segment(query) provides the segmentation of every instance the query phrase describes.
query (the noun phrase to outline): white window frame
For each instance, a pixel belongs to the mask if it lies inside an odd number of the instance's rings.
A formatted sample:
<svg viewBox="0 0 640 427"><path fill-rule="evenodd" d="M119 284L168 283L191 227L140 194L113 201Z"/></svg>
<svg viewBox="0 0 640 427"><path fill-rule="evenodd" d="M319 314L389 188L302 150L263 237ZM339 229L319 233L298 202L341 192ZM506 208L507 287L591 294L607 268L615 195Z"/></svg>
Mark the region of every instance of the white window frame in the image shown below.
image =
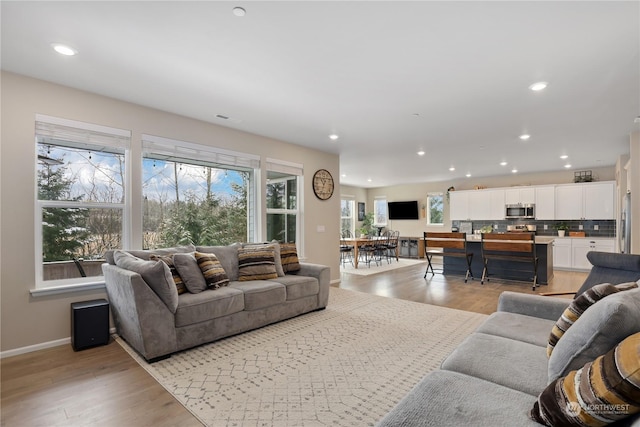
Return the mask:
<svg viewBox="0 0 640 427"><path fill-rule="evenodd" d="M302 207L304 206L303 191L304 187L303 182L304 166L301 164L267 157L265 164L265 175L269 172L275 172L284 173L293 176L297 176L296 183L296 209L278 209L265 207L265 228L262 240L266 239L266 219L268 214L273 214L296 215L296 245L298 253L301 257L305 256L303 252L304 246L303 220L304 216ZM275 183L281 179L274 179ZM267 182L264 187L266 194L266 188ZM280 180L286 180L286 177Z"/></svg>
<svg viewBox="0 0 640 427"><path fill-rule="evenodd" d="M373 225L377 227L386 227L388 223L388 209L387 200L386 196L376 196L374 199L374 210L373 208L374 216L374 221ZM379 205L384 212L384 219L381 221L379 221L378 213L378 209Z"/></svg>
<svg viewBox="0 0 640 427"><path fill-rule="evenodd" d="M35 245L35 289L31 290L32 295L39 295L53 294L70 290L79 290L101 288L104 284L104 276L97 276L52 280L44 280L43 271L43 226L42 221L44 208L94 208L117 209L122 211L122 246L129 245L131 232L130 210L131 192L131 157L130 153L131 141L131 131L89 123L59 118L36 113L35 120L35 146L38 142L38 136L46 136L81 144L89 149L93 146L97 149L101 147L108 147L117 151L123 151L125 158L125 170L123 179L124 203L103 203L76 201L44 200L38 200L38 189L37 168L35 168L35 214L34 223ZM37 151L34 158L37 162Z"/></svg>
<svg viewBox="0 0 640 427"><path fill-rule="evenodd" d="M426 215L427 221L427 225L429 226L444 227L444 192L432 192L427 194ZM443 210L442 215L442 223L431 223L431 214L430 203L432 197L439 197L442 201Z"/></svg>
<svg viewBox="0 0 640 427"><path fill-rule="evenodd" d="M355 236L355 226L357 217L355 197L353 196L346 196L346 195L341 198L341 206L342 202L346 202L350 204L351 217L346 217L342 216L342 209L340 209L340 219L341 235L342 233L342 224L343 220L348 219L350 220L350 226L349 230L352 236Z"/></svg>

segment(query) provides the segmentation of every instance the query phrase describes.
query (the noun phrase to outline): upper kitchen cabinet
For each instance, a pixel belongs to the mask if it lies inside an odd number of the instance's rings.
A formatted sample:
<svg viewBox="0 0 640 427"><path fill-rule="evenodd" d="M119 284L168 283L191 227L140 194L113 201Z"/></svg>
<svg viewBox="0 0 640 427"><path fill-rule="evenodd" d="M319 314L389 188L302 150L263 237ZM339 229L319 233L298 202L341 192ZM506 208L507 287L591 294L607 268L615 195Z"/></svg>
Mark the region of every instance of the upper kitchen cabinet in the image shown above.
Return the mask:
<svg viewBox="0 0 640 427"><path fill-rule="evenodd" d="M535 204L535 187L520 187L518 188L509 188L504 190L505 194L505 204Z"/></svg>
<svg viewBox="0 0 640 427"><path fill-rule="evenodd" d="M499 220L504 219L505 212L504 211L504 189L483 189L481 190L457 191L450 193L450 207L449 211L451 220Z"/></svg>
<svg viewBox="0 0 640 427"><path fill-rule="evenodd" d="M615 208L614 204L615 196L615 181L602 182L560 185L556 186L555 195L555 218L561 220L600 220L615 219Z"/></svg>
<svg viewBox="0 0 640 427"><path fill-rule="evenodd" d="M555 186L551 185L547 186L535 186L535 215L537 220L555 220Z"/></svg>
<svg viewBox="0 0 640 427"><path fill-rule="evenodd" d="M454 191L449 193L449 210L450 220L466 220L470 219L469 214L469 200L468 191Z"/></svg>

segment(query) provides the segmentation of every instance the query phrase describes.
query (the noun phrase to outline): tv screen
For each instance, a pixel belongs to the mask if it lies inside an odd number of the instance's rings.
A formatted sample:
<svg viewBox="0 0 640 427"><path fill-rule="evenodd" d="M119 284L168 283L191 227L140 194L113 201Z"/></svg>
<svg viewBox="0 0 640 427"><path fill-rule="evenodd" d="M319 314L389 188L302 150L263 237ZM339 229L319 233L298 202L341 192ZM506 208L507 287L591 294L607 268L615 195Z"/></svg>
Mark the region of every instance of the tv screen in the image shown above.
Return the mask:
<svg viewBox="0 0 640 427"><path fill-rule="evenodd" d="M419 219L418 202L416 201L405 201L401 202L388 202L388 218L391 220L415 220Z"/></svg>

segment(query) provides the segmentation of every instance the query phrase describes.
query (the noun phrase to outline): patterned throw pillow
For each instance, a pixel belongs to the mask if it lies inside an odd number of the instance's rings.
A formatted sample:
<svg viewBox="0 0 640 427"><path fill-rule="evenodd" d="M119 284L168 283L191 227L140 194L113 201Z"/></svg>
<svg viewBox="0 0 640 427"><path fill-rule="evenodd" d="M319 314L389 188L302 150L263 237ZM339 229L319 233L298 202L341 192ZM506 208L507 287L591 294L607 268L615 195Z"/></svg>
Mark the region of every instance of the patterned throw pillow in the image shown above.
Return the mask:
<svg viewBox="0 0 640 427"><path fill-rule="evenodd" d="M531 418L539 423L550 426L603 426L640 412L640 340L640 332L628 337L607 353L586 364L579 370L570 372L567 376L559 378L549 384L538 398L530 414Z"/></svg>
<svg viewBox="0 0 640 427"><path fill-rule="evenodd" d="M174 264L173 259L173 254L167 255L157 255L153 254L148 258L153 261L161 261L165 263L169 268L175 284L177 291L179 295L187 292L187 289Z"/></svg>
<svg viewBox="0 0 640 427"><path fill-rule="evenodd" d="M285 273L290 272L295 272L300 270L300 266L295 243L280 243L280 253L282 266Z"/></svg>
<svg viewBox="0 0 640 427"><path fill-rule="evenodd" d="M638 284L634 282L630 282L617 285L606 283L596 285L586 291L576 298L565 310L552 329L547 346L547 356L550 357L556 345L560 339L566 332L590 306L609 295L622 291L637 288Z"/></svg>
<svg viewBox="0 0 640 427"><path fill-rule="evenodd" d="M221 287L227 286L230 282L225 271L220 262L214 254L210 253L205 253L195 252L195 257L198 265L205 279L208 289L217 289Z"/></svg>
<svg viewBox="0 0 640 427"><path fill-rule="evenodd" d="M238 248L239 276L238 281L262 280L273 279L278 277L275 266L275 250L273 245L252 245L244 247Z"/></svg>

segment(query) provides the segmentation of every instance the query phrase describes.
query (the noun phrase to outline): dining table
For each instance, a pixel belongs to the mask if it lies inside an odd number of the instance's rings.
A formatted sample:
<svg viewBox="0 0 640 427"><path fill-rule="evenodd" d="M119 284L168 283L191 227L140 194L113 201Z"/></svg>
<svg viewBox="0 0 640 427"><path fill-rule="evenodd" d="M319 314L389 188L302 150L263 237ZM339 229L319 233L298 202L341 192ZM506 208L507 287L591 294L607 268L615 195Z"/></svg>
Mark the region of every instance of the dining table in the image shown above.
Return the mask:
<svg viewBox="0 0 640 427"><path fill-rule="evenodd" d="M354 268L358 269L359 251L359 247L364 245L369 244L374 240L385 240L387 237L358 237L356 238L342 238L341 240L342 244L351 245L354 247ZM396 258L398 258L398 252L399 250L398 245L396 245Z"/></svg>

